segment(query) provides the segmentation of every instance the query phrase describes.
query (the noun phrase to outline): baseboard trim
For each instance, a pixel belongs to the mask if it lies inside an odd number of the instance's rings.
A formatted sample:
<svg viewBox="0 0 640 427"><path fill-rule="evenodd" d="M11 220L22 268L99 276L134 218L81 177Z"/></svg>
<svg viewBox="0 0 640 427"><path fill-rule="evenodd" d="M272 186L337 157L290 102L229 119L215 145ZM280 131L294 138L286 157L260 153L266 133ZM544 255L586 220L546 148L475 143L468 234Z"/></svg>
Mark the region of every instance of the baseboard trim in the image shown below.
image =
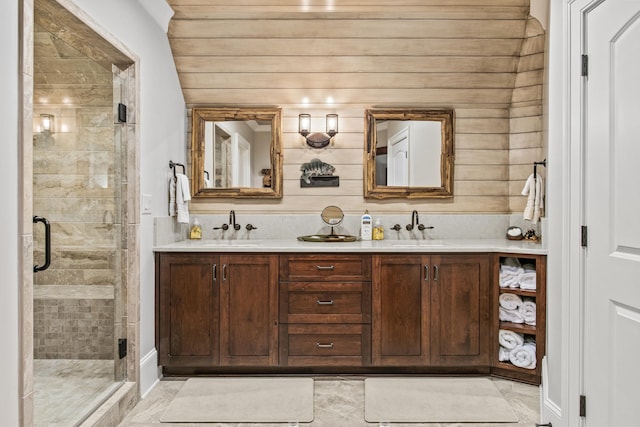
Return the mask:
<svg viewBox="0 0 640 427"><path fill-rule="evenodd" d="M141 398L145 398L148 394L155 386L159 381L158 367L157 363L158 359L158 355L155 348L142 357L140 361L140 388Z"/></svg>

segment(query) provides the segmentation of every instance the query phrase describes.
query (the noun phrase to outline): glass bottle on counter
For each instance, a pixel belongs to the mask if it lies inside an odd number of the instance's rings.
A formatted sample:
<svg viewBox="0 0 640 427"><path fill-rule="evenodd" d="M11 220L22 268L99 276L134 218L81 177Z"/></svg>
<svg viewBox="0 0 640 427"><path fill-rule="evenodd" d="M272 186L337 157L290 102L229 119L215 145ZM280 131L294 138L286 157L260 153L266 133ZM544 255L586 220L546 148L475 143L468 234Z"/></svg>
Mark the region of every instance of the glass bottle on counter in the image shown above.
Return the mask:
<svg viewBox="0 0 640 427"><path fill-rule="evenodd" d="M384 240L384 228L381 223L379 218L375 220L375 224L374 224L372 236L373 240Z"/></svg>

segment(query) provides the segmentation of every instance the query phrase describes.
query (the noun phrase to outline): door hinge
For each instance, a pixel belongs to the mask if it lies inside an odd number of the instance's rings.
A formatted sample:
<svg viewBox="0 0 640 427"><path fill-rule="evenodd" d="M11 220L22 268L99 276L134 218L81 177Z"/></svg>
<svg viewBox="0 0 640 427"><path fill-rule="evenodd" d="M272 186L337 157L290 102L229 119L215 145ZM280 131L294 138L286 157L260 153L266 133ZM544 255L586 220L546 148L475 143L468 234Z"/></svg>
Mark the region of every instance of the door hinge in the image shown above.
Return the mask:
<svg viewBox="0 0 640 427"><path fill-rule="evenodd" d="M579 416L582 417L586 417L586 396L584 395L580 395L579 402Z"/></svg>
<svg viewBox="0 0 640 427"><path fill-rule="evenodd" d="M581 57L581 76L588 76L588 55L584 54Z"/></svg>
<svg viewBox="0 0 640 427"><path fill-rule="evenodd" d="M121 103L118 103L118 108L117 119L119 123L126 123L127 121L127 106Z"/></svg>
<svg viewBox="0 0 640 427"><path fill-rule="evenodd" d="M127 354L127 339L118 339L118 351L119 359L123 359Z"/></svg>
<svg viewBox="0 0 640 427"><path fill-rule="evenodd" d="M581 246L583 247L587 247L588 245L588 230L587 226L581 226Z"/></svg>

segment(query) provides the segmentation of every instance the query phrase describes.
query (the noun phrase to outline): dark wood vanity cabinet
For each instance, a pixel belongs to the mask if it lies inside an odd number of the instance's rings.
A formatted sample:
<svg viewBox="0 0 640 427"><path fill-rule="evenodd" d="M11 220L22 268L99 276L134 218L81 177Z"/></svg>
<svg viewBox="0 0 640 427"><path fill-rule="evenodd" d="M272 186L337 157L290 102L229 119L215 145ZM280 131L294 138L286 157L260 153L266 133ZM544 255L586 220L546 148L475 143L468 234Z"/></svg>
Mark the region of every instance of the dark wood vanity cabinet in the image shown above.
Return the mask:
<svg viewBox="0 0 640 427"><path fill-rule="evenodd" d="M217 273L219 266L219 256L204 254L197 256L187 254L157 253L156 258L156 282L157 286L156 299L157 314L156 319L156 339L159 356L159 364L166 367L203 367L219 365L219 289Z"/></svg>
<svg viewBox="0 0 640 427"><path fill-rule="evenodd" d="M489 304L489 258L485 255L379 255L373 257L372 304L372 364L380 366L489 366L490 309Z"/></svg>
<svg viewBox="0 0 640 427"><path fill-rule="evenodd" d="M156 330L160 364L166 367L195 367L202 368L222 366L272 366L278 363L277 272L278 266L276 255L224 255L160 253L156 255L157 277L157 303Z"/></svg>
<svg viewBox="0 0 640 427"><path fill-rule="evenodd" d="M489 373L535 383L540 381L540 360L544 354L545 320L544 301L546 256L517 256L524 262L535 264L537 272L537 291L502 289L496 291L500 264L513 255L503 254L264 254L156 253L156 340L160 362L166 374L245 372L352 372ZM526 370L498 361L497 329L506 329L524 333L529 340L536 339L538 346L538 369ZM537 327L497 321L499 293L512 293L538 302Z"/></svg>

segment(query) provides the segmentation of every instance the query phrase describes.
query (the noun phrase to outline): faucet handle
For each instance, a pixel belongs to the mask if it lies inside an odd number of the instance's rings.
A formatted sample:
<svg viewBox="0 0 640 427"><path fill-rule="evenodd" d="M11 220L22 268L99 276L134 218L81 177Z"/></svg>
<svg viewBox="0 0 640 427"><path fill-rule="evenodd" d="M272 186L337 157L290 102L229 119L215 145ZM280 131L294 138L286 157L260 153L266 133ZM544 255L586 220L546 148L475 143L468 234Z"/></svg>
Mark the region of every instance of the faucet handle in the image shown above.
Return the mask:
<svg viewBox="0 0 640 427"><path fill-rule="evenodd" d="M398 231L402 230L401 229L401 226L399 224L395 224L392 228L391 226L391 230Z"/></svg>
<svg viewBox="0 0 640 427"><path fill-rule="evenodd" d="M421 231L425 230L426 229L432 229L435 227L431 226L426 226L422 224L418 224L418 230Z"/></svg>
<svg viewBox="0 0 640 427"><path fill-rule="evenodd" d="M249 223L250 224L247 224L245 228L249 231L257 229L259 227L256 227Z"/></svg>
<svg viewBox="0 0 640 427"><path fill-rule="evenodd" d="M221 229L225 231L228 230L229 226L228 224L223 224L223 225L219 227L215 227L212 229L216 230L220 230Z"/></svg>

